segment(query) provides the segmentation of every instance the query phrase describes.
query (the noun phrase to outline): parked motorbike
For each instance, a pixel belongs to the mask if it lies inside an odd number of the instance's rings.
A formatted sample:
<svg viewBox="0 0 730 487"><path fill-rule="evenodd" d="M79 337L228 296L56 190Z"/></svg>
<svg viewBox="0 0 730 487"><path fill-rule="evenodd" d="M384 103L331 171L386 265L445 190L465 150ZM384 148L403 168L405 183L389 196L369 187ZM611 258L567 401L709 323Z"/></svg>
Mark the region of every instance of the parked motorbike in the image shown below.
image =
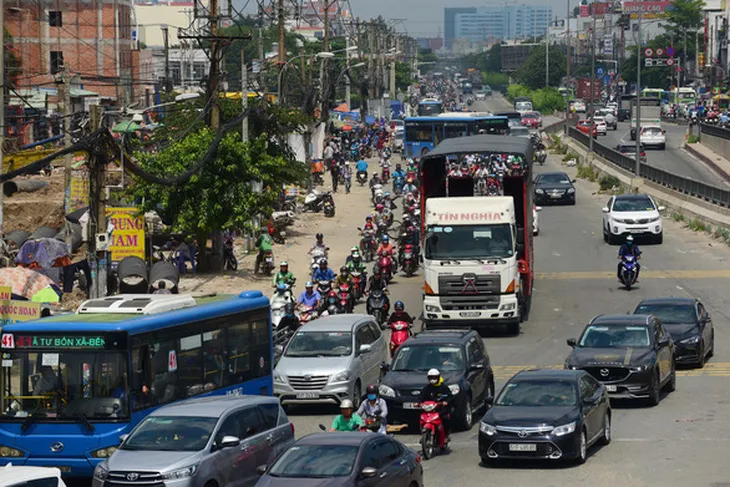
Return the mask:
<svg viewBox="0 0 730 487"><path fill-rule="evenodd" d="M443 451L446 447L446 432L439 412L440 402L432 401L426 401L421 404L422 411L419 423L420 424L421 436L420 442L424 459L428 460L434 456L437 452Z"/></svg>
<svg viewBox="0 0 730 487"><path fill-rule="evenodd" d="M304 202L303 211L319 212L323 209L325 201L333 201L332 196L330 192L320 192L313 190L305 196Z"/></svg>
<svg viewBox="0 0 730 487"><path fill-rule="evenodd" d="M274 264L274 260L272 251L266 251L262 260L260 267L261 272L267 275L271 275L271 274L275 267Z"/></svg>
<svg viewBox="0 0 730 487"><path fill-rule="evenodd" d="M621 277L621 281L628 291L635 284L637 277L637 264L635 256L627 255L622 258L620 275Z"/></svg>
<svg viewBox="0 0 730 487"><path fill-rule="evenodd" d="M328 194L328 197L324 200L323 205L323 212L325 217L331 218L335 216L335 205L334 200L330 194Z"/></svg>
<svg viewBox="0 0 730 487"><path fill-rule="evenodd" d="M415 273L418 268L417 257L414 251L414 245L410 244L405 244L400 265L407 278L410 277Z"/></svg>
<svg viewBox="0 0 730 487"><path fill-rule="evenodd" d="M386 321L390 307L390 303L385 291L381 290L371 290L366 303L366 309L368 314L374 317L382 329L385 329L384 324Z"/></svg>
<svg viewBox="0 0 730 487"><path fill-rule="evenodd" d="M367 171L359 171L358 173L357 171L356 179L360 186L364 186L368 181L368 175Z"/></svg>
<svg viewBox="0 0 730 487"><path fill-rule="evenodd" d="M389 346L391 359L393 358L397 350L411 335L410 323L404 321L396 321L390 324L391 334L390 342Z"/></svg>

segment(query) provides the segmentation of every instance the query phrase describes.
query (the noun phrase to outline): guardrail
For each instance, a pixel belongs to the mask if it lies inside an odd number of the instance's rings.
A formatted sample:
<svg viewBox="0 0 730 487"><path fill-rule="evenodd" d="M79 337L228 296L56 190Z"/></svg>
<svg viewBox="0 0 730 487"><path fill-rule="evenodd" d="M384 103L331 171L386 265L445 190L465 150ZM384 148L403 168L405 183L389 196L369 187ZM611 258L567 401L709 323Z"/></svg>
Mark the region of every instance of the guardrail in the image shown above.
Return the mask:
<svg viewBox="0 0 730 487"><path fill-rule="evenodd" d="M701 133L702 133L728 140L730 140L730 129L725 128L707 124L703 123L699 123Z"/></svg>
<svg viewBox="0 0 730 487"><path fill-rule="evenodd" d="M690 178L683 177L649 165L641 162L639 174L642 178L683 194L698 198L723 207L730 208L730 190L698 181ZM596 154L611 163L633 174L635 170L635 160L620 153L594 140L593 147ZM585 147L589 147L589 140L588 135L581 132L575 128L571 127L568 135Z"/></svg>

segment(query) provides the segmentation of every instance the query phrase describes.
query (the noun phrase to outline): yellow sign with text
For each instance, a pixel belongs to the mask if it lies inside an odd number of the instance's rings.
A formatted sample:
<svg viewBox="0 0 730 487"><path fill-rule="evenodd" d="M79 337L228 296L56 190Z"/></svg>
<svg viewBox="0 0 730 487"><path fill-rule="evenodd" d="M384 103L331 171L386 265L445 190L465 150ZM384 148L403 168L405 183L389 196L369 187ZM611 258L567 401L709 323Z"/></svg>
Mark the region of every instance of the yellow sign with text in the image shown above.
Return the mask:
<svg viewBox="0 0 730 487"><path fill-rule="evenodd" d="M0 302L2 302L9 301L12 297L12 288L9 286L0 286Z"/></svg>
<svg viewBox="0 0 730 487"><path fill-rule="evenodd" d="M41 304L36 302L13 300L8 301L3 301L0 305L0 312L2 315L2 320L3 324L8 324L40 319Z"/></svg>
<svg viewBox="0 0 730 487"><path fill-rule="evenodd" d="M145 259L145 222L144 215L140 213L138 208L106 208L107 218L113 228L110 242L111 260L117 262L128 256L135 256Z"/></svg>

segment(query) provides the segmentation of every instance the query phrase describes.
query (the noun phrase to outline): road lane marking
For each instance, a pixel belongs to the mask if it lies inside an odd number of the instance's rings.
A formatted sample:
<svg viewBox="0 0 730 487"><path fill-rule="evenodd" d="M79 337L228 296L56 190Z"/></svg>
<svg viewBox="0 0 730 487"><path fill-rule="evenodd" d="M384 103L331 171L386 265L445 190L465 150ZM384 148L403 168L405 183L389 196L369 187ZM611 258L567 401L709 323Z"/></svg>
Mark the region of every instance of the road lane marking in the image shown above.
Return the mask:
<svg viewBox="0 0 730 487"><path fill-rule="evenodd" d="M641 280L652 279L730 279L730 270L668 270L664 271L644 270L641 274ZM540 272L535 274L537 280L616 280L616 273L611 271L576 271L572 272Z"/></svg>
<svg viewBox="0 0 730 487"><path fill-rule="evenodd" d="M707 363L704 368L700 369L676 370L677 377L730 377L730 362L715 362L713 363ZM530 369L549 369L556 370L563 369L563 365L508 365L504 366L501 365L492 367L495 379L506 380L510 378L520 371Z"/></svg>

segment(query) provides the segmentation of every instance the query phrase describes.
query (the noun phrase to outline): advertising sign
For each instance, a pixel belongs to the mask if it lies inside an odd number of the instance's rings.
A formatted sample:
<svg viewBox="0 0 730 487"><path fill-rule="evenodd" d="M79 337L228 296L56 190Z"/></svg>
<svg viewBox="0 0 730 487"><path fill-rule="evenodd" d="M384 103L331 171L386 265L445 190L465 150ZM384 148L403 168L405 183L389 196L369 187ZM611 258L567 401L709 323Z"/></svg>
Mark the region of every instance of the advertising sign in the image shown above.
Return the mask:
<svg viewBox="0 0 730 487"><path fill-rule="evenodd" d="M110 242L111 260L116 263L128 256L137 256L143 259L145 258L145 224L144 215L139 213L138 208L106 208L107 219L113 228Z"/></svg>
<svg viewBox="0 0 730 487"><path fill-rule="evenodd" d="M666 11L672 9L672 1L666 1L628 2L626 0L623 4L623 12L630 15L632 19L638 18L639 9L641 7L643 19L651 19L664 17Z"/></svg>
<svg viewBox="0 0 730 487"><path fill-rule="evenodd" d="M0 305L0 311L2 315L2 321L3 325L39 319L41 308L40 303L28 301L10 300L8 301L3 301Z"/></svg>
<svg viewBox="0 0 730 487"><path fill-rule="evenodd" d="M89 207L89 172L85 169L78 169L71 172L71 180L68 198L66 202L66 209L67 213L70 213L85 207Z"/></svg>

